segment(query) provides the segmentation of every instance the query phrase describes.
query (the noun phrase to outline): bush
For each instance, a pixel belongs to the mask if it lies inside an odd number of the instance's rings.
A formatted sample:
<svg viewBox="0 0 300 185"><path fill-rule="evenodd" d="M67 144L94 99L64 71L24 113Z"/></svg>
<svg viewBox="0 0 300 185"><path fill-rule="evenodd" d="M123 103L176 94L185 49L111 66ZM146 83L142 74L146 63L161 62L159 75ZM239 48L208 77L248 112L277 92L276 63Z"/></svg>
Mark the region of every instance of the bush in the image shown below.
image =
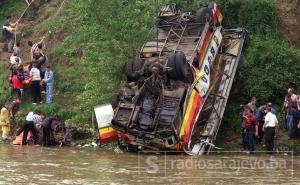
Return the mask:
<svg viewBox="0 0 300 185"><path fill-rule="evenodd" d="M265 39L259 36L250 36L249 47L245 50L246 56L246 61L241 67L241 72L243 75L241 81L244 86L243 95L246 97L256 96L260 100L268 100L277 103L277 104L282 103L284 96L288 87L294 87L298 93L299 87L300 77L298 74L300 67L299 63L300 59L300 52L297 50L289 48L288 46L282 43L272 39Z"/></svg>
<svg viewBox="0 0 300 185"><path fill-rule="evenodd" d="M293 49L288 45L279 40L280 36L278 29L278 20L275 6L273 1L267 0L242 1L232 0L219 0L224 18L224 23L226 27L242 26L248 30L244 51L245 61L238 67L237 79L233 86L226 110L224 120L224 128L235 128L236 131L240 126L239 112L241 111L238 105L247 103L252 96L258 97L258 106L268 101L272 101L275 107L280 108L288 87L292 86L294 88L298 91L300 78L297 74L300 68L297 63L300 58L300 51Z"/></svg>
<svg viewBox="0 0 300 185"><path fill-rule="evenodd" d="M222 12L224 20L223 21L224 26L229 28L240 27L247 29L249 35L253 35L257 34L273 38L278 38L279 35L278 30L278 21L276 9L274 3L274 1L270 0L242 0L244 1L236 0L219 0L218 2Z"/></svg>

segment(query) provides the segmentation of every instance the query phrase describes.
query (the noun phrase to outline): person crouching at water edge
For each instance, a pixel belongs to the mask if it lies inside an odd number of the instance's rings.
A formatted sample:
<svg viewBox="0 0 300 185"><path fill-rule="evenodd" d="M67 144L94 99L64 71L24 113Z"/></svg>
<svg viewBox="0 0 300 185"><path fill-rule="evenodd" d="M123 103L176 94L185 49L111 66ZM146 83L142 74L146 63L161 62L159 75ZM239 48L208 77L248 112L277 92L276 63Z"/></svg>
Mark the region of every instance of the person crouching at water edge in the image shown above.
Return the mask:
<svg viewBox="0 0 300 185"><path fill-rule="evenodd" d="M8 138L10 131L10 126L9 115L8 104L4 104L6 105L1 109L0 118L0 125L2 128L2 138L4 141L8 140Z"/></svg>
<svg viewBox="0 0 300 185"><path fill-rule="evenodd" d="M43 122L42 120L41 126L43 130L43 146L48 146L50 145L50 141L51 135L53 135L51 131L51 129L53 121L57 120L57 117L55 116L53 117L47 117Z"/></svg>
<svg viewBox="0 0 300 185"><path fill-rule="evenodd" d="M270 154L272 154L274 149L274 145L275 131L276 133L275 128L278 128L278 121L276 115L271 112L272 107L267 106L266 109L266 113L264 127L263 125L265 139L266 151Z"/></svg>
<svg viewBox="0 0 300 185"><path fill-rule="evenodd" d="M37 139L38 139L35 127L36 124L39 128L40 127L42 122L45 118L45 114L43 113L38 114L40 115L33 113L35 112L29 112L23 125L23 132L22 145L26 145L27 143L27 137L29 130L33 136L34 142L34 144L37 144Z"/></svg>

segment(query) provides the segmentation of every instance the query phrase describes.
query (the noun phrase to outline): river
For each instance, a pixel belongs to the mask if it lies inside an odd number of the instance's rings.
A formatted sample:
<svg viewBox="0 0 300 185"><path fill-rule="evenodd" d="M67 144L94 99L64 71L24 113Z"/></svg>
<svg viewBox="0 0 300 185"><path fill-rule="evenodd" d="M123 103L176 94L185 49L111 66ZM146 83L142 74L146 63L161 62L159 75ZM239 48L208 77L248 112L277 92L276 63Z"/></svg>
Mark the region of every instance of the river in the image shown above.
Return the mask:
<svg viewBox="0 0 300 185"><path fill-rule="evenodd" d="M1 144L0 147L0 184L6 185L13 184L83 184L91 185L96 184L195 184L300 184L300 158L289 154L278 154L271 156L259 153L254 155L245 155L237 153L229 153L217 154L195 158L187 155L153 154L141 154L117 153L113 150L109 151L102 149L53 148L46 148L30 146L14 146Z"/></svg>

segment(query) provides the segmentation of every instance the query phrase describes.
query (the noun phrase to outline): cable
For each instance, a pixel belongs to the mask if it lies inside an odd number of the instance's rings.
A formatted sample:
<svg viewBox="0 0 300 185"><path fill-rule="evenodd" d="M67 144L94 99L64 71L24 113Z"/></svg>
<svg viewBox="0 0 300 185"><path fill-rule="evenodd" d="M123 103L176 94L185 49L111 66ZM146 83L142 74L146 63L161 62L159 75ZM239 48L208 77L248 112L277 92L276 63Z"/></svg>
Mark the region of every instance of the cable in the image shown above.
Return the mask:
<svg viewBox="0 0 300 185"><path fill-rule="evenodd" d="M19 21L20 21L27 11L28 9L35 0L34 0L30 2L22 13L21 15L16 22L16 26L14 34L15 34L15 42L13 43L16 43L17 39L17 29Z"/></svg>
<svg viewBox="0 0 300 185"><path fill-rule="evenodd" d="M22 18L25 14L28 9L31 5L32 4L33 4L35 0L34 0L30 2L26 8L22 13L18 20L16 21L17 23L18 25L18 23Z"/></svg>

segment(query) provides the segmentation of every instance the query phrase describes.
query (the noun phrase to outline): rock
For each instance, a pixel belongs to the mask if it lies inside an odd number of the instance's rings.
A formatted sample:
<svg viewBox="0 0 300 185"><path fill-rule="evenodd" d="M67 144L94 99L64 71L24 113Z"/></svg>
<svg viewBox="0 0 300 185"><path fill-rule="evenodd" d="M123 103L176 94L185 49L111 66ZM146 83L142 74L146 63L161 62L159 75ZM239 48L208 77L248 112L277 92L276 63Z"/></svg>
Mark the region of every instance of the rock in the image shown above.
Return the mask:
<svg viewBox="0 0 300 185"><path fill-rule="evenodd" d="M82 146L84 147L91 147L91 144L86 144L84 145Z"/></svg>
<svg viewBox="0 0 300 185"><path fill-rule="evenodd" d="M91 144L93 147L98 147L98 145L93 141Z"/></svg>

